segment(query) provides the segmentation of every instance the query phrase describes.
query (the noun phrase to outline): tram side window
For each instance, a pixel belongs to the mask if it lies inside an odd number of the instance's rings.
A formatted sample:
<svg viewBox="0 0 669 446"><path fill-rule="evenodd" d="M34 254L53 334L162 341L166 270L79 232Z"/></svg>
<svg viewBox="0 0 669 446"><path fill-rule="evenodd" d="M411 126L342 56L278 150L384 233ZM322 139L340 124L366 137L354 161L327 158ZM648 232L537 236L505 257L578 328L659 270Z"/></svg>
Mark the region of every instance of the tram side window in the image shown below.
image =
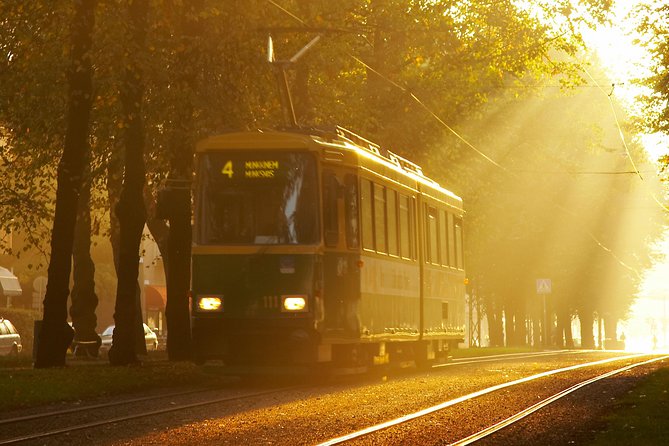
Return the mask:
<svg viewBox="0 0 669 446"><path fill-rule="evenodd" d="M398 248L397 213L397 192L387 188L386 193L387 203L386 201L387 217L388 252L391 256L398 256L399 254Z"/></svg>
<svg viewBox="0 0 669 446"><path fill-rule="evenodd" d="M387 253L386 236L386 208L385 189L383 186L373 183L374 195L374 223L375 239L376 251L380 253Z"/></svg>
<svg viewBox="0 0 669 446"><path fill-rule="evenodd" d="M366 179L361 179L361 187L360 194L361 202L362 234L363 249L374 250L374 226L373 213L372 190L372 185L370 181Z"/></svg>
<svg viewBox="0 0 669 446"><path fill-rule="evenodd" d="M339 234L338 221L338 195L339 183L336 176L333 172L325 172L323 176L323 206L324 228L325 244L329 247L337 246Z"/></svg>
<svg viewBox="0 0 669 446"><path fill-rule="evenodd" d="M448 213L448 231L447 229L448 236L448 250L449 262L448 262L451 267L456 267L457 265L456 261L455 248L455 239L454 218L453 214Z"/></svg>
<svg viewBox="0 0 669 446"><path fill-rule="evenodd" d="M448 223L447 212L443 210L440 210L439 229L440 256L442 266L449 266L448 249L449 249L448 236L447 237L448 231Z"/></svg>
<svg viewBox="0 0 669 446"><path fill-rule="evenodd" d="M464 269L463 239L463 226L461 218L454 218L454 235L455 239L456 267L461 270Z"/></svg>
<svg viewBox="0 0 669 446"><path fill-rule="evenodd" d="M410 200L407 196L400 194L399 197L399 215L400 251L402 258L409 259L413 259L411 237L412 230L411 225L411 211Z"/></svg>
<svg viewBox="0 0 669 446"><path fill-rule="evenodd" d="M351 249L357 249L359 246L358 198L358 193L357 176L350 174L345 175L345 207L346 229L347 246Z"/></svg>
<svg viewBox="0 0 669 446"><path fill-rule="evenodd" d="M426 260L428 263L439 264L438 224L438 216L437 211L435 208L426 205L426 235L427 241Z"/></svg>

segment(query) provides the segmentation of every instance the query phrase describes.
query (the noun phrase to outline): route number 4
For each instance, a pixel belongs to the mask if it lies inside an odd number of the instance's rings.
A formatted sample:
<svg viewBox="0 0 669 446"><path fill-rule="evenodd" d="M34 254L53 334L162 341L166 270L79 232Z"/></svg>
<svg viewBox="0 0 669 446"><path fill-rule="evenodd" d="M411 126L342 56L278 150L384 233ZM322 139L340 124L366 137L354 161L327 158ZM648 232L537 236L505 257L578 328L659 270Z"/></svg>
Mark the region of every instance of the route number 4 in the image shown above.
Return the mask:
<svg viewBox="0 0 669 446"><path fill-rule="evenodd" d="M232 178L234 173L233 170L233 166L232 161L228 160L225 164L220 172L224 175L226 175L230 178Z"/></svg>

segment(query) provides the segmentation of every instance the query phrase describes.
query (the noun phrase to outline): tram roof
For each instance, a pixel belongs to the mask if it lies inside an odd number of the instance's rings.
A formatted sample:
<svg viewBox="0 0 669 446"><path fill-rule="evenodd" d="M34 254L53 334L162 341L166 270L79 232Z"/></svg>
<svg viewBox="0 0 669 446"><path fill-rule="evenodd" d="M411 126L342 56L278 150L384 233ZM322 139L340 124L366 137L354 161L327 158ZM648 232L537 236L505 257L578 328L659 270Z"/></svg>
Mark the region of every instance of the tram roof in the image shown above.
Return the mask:
<svg viewBox="0 0 669 446"><path fill-rule="evenodd" d="M462 202L462 198L441 186L435 181L424 175L420 166L392 152L385 150L387 155L382 154L380 146L343 128L338 126L335 131L328 132L317 130L301 133L295 131L263 130L225 133L209 137L199 141L196 147L196 152L200 153L225 149L255 149L259 148L278 149L312 148L316 147L343 149L354 153L358 156L382 165L410 178L423 185L443 193L457 201Z"/></svg>

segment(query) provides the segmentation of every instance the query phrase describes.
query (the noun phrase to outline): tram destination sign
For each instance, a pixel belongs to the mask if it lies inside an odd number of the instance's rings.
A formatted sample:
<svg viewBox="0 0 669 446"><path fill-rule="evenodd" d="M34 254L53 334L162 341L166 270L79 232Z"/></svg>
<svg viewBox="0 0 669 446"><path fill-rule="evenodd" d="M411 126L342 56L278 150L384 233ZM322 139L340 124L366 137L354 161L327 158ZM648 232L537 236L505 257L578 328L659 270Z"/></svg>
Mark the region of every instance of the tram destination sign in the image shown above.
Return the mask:
<svg viewBox="0 0 669 446"><path fill-rule="evenodd" d="M280 169L280 164L279 160L235 160L234 164L232 160L227 160L224 164L221 170L221 174L231 179L235 177L241 169L243 173L243 178L250 179L275 178L276 172ZM239 168L241 165L242 169Z"/></svg>
<svg viewBox="0 0 669 446"><path fill-rule="evenodd" d="M288 191L302 183L305 172L311 172L315 170L315 157L307 152L275 152L259 150L249 153L234 151L204 154L201 160L203 170L200 174L206 173L213 175L210 179L227 183L232 183L236 186L255 183L284 184L279 189Z"/></svg>
<svg viewBox="0 0 669 446"><path fill-rule="evenodd" d="M551 293L552 289L552 283L551 279L543 278L539 279L536 279L536 293L540 295L549 294Z"/></svg>
<svg viewBox="0 0 669 446"><path fill-rule="evenodd" d="M275 176L275 172L279 169L280 165L278 160L254 160L250 161L245 161L244 166L245 178L272 178Z"/></svg>

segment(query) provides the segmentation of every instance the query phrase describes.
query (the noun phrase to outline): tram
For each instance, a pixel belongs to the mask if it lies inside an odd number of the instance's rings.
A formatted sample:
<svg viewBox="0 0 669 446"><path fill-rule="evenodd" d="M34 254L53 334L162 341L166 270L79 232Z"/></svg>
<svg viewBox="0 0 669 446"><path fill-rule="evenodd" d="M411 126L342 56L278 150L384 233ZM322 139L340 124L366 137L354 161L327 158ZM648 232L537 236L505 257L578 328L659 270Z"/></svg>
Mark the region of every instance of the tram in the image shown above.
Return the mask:
<svg viewBox="0 0 669 446"><path fill-rule="evenodd" d="M220 358L228 365L268 365L366 367L382 364L413 361L419 365L446 358L448 351L464 340L465 318L465 279L463 249L463 200L424 175L417 165L339 126L331 132L265 131L231 133L207 138L197 144L194 223L192 255L192 319L193 353L197 362Z"/></svg>

